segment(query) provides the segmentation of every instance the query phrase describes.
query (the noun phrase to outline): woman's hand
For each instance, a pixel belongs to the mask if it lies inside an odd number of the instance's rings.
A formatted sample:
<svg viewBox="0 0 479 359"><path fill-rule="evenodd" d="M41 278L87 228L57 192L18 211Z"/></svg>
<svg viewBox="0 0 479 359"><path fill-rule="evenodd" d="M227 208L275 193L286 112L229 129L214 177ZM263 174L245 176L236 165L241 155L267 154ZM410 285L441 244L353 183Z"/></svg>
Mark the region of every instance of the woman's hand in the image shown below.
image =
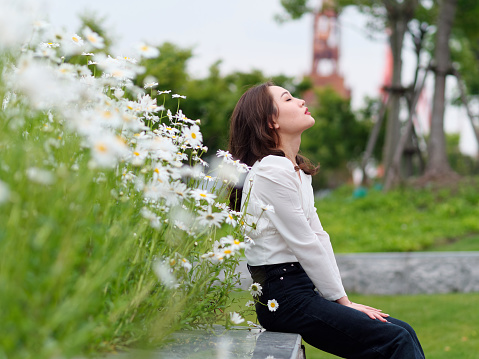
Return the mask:
<svg viewBox="0 0 479 359"><path fill-rule="evenodd" d="M382 310L371 307L356 303L350 302L349 306L348 304L347 306L360 311L366 314L372 319L378 319L383 322L387 322L386 318L390 315L382 312Z"/></svg>
<svg viewBox="0 0 479 359"><path fill-rule="evenodd" d="M382 310L356 303L351 302L348 298L349 297L345 296L337 300L336 302L340 304L357 310L362 312L366 314L372 319L378 319L383 322L387 322L386 318L390 315L387 314L382 312Z"/></svg>

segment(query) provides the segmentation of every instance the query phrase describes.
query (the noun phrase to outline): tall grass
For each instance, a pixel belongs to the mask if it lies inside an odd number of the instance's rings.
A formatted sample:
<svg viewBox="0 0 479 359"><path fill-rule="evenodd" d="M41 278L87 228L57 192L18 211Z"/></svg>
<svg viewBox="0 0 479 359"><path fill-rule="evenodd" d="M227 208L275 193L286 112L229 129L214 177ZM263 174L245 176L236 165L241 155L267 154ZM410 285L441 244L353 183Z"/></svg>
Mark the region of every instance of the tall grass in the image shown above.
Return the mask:
<svg viewBox="0 0 479 359"><path fill-rule="evenodd" d="M63 42L55 45L48 32L36 32L21 53L18 47L0 55L0 97L3 101L0 122L0 358L58 358L92 354L135 346L159 346L170 333L179 329L211 324L220 321L229 325L226 308L239 277L234 271L238 261L235 255L245 246L240 214L227 208L228 191L237 170L246 168L223 153L223 175L208 178L199 164L207 164L199 157L208 150L201 144L201 134L197 122L190 120L178 109L172 112L158 105L142 89L132 85L132 78L142 70L129 59L116 59L98 55L102 65L87 65L85 55L61 52L90 50L67 42L72 34L62 34ZM154 48L149 53L158 56Z"/></svg>

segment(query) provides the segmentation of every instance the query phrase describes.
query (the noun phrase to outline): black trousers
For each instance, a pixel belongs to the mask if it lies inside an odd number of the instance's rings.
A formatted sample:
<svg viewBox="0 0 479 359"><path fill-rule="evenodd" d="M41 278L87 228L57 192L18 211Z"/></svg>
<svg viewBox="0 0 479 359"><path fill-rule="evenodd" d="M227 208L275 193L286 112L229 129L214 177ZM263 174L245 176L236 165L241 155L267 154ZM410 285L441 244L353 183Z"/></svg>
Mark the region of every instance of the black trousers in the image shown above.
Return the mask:
<svg viewBox="0 0 479 359"><path fill-rule="evenodd" d="M259 322L266 330L300 334L305 342L319 349L344 358L373 358L416 359L425 358L424 353L414 330L409 324L391 317L386 318L387 323L372 319L364 313L325 299L316 291L314 285L302 268L298 262L259 266L247 266L254 281L261 284L263 293L259 298L260 303L256 303L256 311ZM272 299L276 299L279 305L276 311L270 311L265 304Z"/></svg>

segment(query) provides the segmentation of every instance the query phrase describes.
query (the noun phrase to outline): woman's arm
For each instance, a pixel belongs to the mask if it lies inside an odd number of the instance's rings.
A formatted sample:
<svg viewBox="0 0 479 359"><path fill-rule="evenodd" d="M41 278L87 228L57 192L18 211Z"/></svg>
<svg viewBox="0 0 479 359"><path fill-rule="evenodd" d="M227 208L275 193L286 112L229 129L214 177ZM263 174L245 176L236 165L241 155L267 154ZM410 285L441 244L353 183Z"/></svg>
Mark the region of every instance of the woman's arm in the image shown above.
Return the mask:
<svg viewBox="0 0 479 359"><path fill-rule="evenodd" d="M265 203L273 205L274 212L269 211L265 213L281 235L306 272L309 277L324 297L329 300L336 300L346 295L342 283L329 259L328 253L312 229L303 211L295 172L285 170L280 167L263 168L257 172L253 185L254 196Z"/></svg>
<svg viewBox="0 0 479 359"><path fill-rule="evenodd" d="M323 228L320 221L314 205L311 210L311 216L310 221L312 230L314 231L318 239L326 250L329 260L331 263L339 280L341 280L341 277L339 269L337 265L329 235Z"/></svg>

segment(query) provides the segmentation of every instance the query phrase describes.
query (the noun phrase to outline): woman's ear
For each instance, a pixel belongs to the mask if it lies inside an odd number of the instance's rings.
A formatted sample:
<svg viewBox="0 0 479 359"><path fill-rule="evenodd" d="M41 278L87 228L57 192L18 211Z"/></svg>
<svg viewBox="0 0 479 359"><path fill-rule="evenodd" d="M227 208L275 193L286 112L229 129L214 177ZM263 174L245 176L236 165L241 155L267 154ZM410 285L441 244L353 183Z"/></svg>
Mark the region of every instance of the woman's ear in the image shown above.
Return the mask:
<svg viewBox="0 0 479 359"><path fill-rule="evenodd" d="M273 120L273 122L268 124L269 128L273 129L277 129L279 128L279 124L277 123Z"/></svg>

